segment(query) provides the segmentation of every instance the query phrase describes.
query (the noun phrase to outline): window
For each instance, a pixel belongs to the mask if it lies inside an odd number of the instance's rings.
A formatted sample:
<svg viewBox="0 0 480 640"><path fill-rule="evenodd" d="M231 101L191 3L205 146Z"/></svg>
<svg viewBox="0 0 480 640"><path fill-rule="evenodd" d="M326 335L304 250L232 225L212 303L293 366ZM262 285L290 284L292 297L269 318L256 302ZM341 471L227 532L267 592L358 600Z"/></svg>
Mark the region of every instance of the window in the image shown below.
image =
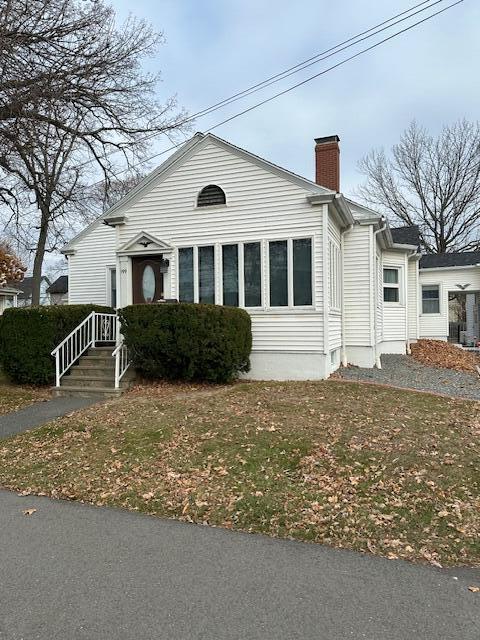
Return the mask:
<svg viewBox="0 0 480 640"><path fill-rule="evenodd" d="M216 292L222 292L223 304L229 306L241 306L249 308L282 307L305 307L313 305L312 262L313 251L311 238L269 241L268 248L260 241L235 244L225 244L217 248L213 245L205 246L178 248L178 297L181 302L196 302L215 304ZM262 289L267 266L264 261L263 247L267 248L267 256L269 271L270 296L265 299Z"/></svg>
<svg viewBox="0 0 480 640"><path fill-rule="evenodd" d="M332 240L329 240L329 306L333 309L341 309L341 281L340 277L341 273L341 255L339 245Z"/></svg>
<svg viewBox="0 0 480 640"><path fill-rule="evenodd" d="M311 239L295 239L293 242L293 282L294 306L307 306L312 304L312 252Z"/></svg>
<svg viewBox="0 0 480 640"><path fill-rule="evenodd" d="M436 314L440 313L440 289L439 285L422 285L422 314Z"/></svg>
<svg viewBox="0 0 480 640"><path fill-rule="evenodd" d="M275 307L288 306L288 276L287 253L287 240L283 241L275 241L269 243L269 263L270 285L270 306Z"/></svg>
<svg viewBox="0 0 480 640"><path fill-rule="evenodd" d="M391 303L399 303L400 299L400 287L399 268L383 268L383 280L384 302Z"/></svg>
<svg viewBox="0 0 480 640"><path fill-rule="evenodd" d="M112 267L109 270L109 303L111 307L116 308L117 306L117 297L116 274L116 268Z"/></svg>
<svg viewBox="0 0 480 640"><path fill-rule="evenodd" d="M182 302L194 303L194 280L193 257L193 247L188 248L183 248L179 249L179 300Z"/></svg>
<svg viewBox="0 0 480 640"><path fill-rule="evenodd" d="M226 205L226 197L224 192L219 186L215 185L208 185L201 190L198 196L197 201L197 207L202 207L218 205Z"/></svg>
<svg viewBox="0 0 480 640"><path fill-rule="evenodd" d="M215 304L215 279L214 256L214 246L203 246L198 248L198 261L199 283L199 303Z"/></svg>
<svg viewBox="0 0 480 640"><path fill-rule="evenodd" d="M269 269L270 307L299 306L312 306L312 242L310 238L300 239L275 241L269 242Z"/></svg>
<svg viewBox="0 0 480 640"><path fill-rule="evenodd" d="M261 286L261 247L260 242L244 243L243 250L244 274L244 307L259 307L262 305Z"/></svg>
<svg viewBox="0 0 480 640"><path fill-rule="evenodd" d="M222 245L222 276L223 298L223 304L230 306L239 306L239 294L238 263L238 245Z"/></svg>

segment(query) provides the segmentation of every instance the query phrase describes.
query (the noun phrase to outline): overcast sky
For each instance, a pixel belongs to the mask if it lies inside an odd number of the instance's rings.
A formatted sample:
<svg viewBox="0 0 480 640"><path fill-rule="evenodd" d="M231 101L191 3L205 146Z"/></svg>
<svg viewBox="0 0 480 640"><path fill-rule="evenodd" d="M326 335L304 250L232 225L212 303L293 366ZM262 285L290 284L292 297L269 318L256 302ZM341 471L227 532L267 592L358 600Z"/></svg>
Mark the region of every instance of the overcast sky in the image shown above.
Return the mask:
<svg viewBox="0 0 480 640"><path fill-rule="evenodd" d="M444 124L464 116L470 119L478 119L480 99L479 65L480 61L480 1L466 0L449 11L296 90L217 129L215 133L242 147L309 178L313 178L313 137L335 134L341 136L342 190L349 195L362 179L356 163L372 146L390 147L414 117L434 133ZM163 82L159 88L159 97L177 94L179 103L193 113L326 49L417 3L411 0L249 0L112 0L121 20L130 13L146 19L165 34L166 40L150 67L162 72ZM232 114L322 69L348 54L323 62L306 71L230 107L197 121L194 130L203 130ZM167 142L157 144L155 150L166 147ZM448 0L436 6L448 6Z"/></svg>

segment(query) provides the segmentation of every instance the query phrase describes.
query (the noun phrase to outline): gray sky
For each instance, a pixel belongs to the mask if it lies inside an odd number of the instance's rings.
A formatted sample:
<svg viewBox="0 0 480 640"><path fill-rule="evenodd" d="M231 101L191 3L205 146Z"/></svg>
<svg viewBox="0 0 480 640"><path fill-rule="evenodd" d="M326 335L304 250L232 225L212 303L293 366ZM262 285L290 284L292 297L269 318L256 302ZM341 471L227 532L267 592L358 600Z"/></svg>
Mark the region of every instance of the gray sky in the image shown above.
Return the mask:
<svg viewBox="0 0 480 640"><path fill-rule="evenodd" d="M480 1L465 0L462 4L332 72L216 130L217 134L238 145L309 178L313 178L313 138L336 133L341 137L342 161L342 190L349 195L362 179L356 163L373 146L390 147L414 117L435 133L441 126L463 116L476 121L480 100L479 66L480 62ZM148 66L162 72L163 82L159 87L160 98L177 93L179 104L193 113L326 49L417 3L413 0L296 0L112 0L121 20L130 13L147 20L164 32L167 42ZM354 50L326 61L214 114L198 120L193 129L203 130L234 113L330 65ZM169 142L161 141L152 146L152 152L168 147ZM447 0L437 7L450 4Z"/></svg>

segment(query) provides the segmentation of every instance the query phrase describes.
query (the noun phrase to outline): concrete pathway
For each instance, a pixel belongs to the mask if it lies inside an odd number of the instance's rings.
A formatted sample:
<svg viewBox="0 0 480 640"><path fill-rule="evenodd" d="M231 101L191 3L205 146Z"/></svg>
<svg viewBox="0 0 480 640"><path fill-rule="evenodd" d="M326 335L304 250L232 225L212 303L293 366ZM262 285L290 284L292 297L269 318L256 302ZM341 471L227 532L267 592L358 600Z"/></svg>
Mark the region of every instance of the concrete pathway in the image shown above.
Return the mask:
<svg viewBox="0 0 480 640"><path fill-rule="evenodd" d="M54 419L68 414L72 412L89 406L99 401L99 397L57 397L46 401L37 403L30 405L23 409L5 414L0 417L0 439L22 432L49 422Z"/></svg>
<svg viewBox="0 0 480 640"><path fill-rule="evenodd" d="M360 640L478 640L480 625L480 594L469 592L468 585L480 584L480 571L463 569L446 571L303 543L280 540L165 520L122 511L18 495L0 490L0 640ZM23 515L23 509L36 508L34 515Z"/></svg>

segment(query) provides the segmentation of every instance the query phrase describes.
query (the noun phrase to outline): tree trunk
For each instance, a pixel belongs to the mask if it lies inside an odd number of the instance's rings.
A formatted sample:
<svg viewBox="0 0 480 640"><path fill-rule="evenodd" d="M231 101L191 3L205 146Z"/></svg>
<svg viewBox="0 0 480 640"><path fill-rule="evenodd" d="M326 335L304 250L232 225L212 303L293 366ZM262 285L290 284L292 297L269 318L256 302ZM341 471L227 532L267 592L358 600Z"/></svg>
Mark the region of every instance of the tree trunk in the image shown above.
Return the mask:
<svg viewBox="0 0 480 640"><path fill-rule="evenodd" d="M40 305L40 291L42 274L42 270L48 232L48 225L44 223L41 226L34 258L32 277L32 305Z"/></svg>

